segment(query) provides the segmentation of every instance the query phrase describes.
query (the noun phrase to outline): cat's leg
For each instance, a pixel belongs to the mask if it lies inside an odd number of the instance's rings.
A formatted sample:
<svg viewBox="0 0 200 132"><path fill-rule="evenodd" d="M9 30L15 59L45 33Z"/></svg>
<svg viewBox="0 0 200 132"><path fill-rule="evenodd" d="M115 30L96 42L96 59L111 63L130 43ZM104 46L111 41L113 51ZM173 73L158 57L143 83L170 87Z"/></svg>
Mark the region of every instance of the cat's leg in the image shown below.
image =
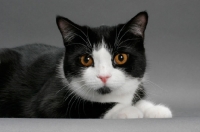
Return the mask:
<svg viewBox="0 0 200 132"><path fill-rule="evenodd" d="M118 104L116 105L105 114L103 118L106 119L122 119L137 118L143 118L143 114L142 111L141 111L137 108L133 106L130 105Z"/></svg>
<svg viewBox="0 0 200 132"><path fill-rule="evenodd" d="M167 107L163 105L159 104L160 105L155 105L155 104L149 101L145 100L141 100L139 101L135 104L135 108L136 107L143 112L144 118L172 118L172 114L171 110Z"/></svg>

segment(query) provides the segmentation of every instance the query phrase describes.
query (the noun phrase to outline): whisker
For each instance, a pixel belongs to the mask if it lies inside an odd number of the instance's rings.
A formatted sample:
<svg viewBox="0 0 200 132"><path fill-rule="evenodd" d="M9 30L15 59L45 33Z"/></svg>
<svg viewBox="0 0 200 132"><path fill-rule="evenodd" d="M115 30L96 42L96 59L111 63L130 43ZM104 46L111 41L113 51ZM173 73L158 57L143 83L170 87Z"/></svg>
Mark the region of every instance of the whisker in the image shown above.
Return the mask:
<svg viewBox="0 0 200 132"><path fill-rule="evenodd" d="M70 43L66 45L66 47L72 45L81 45L87 48L88 50L89 48L91 52L91 50L88 46L81 43Z"/></svg>
<svg viewBox="0 0 200 132"><path fill-rule="evenodd" d="M120 40L118 39L121 32L124 28L126 25L125 23L122 28L120 30L117 36L117 41ZM115 43L114 45L116 45Z"/></svg>
<svg viewBox="0 0 200 132"><path fill-rule="evenodd" d="M93 91L93 89L89 87L89 89L87 91L86 95L90 93L90 91ZM86 115L84 107L84 105L85 99L83 102L83 111L85 115Z"/></svg>
<svg viewBox="0 0 200 132"><path fill-rule="evenodd" d="M80 81L75 81L72 83L84 82L86 81L84 80L78 80Z"/></svg>
<svg viewBox="0 0 200 132"><path fill-rule="evenodd" d="M67 114L69 109L70 110L72 106L70 106L70 104L74 97L77 97L76 94L74 94L76 90L77 91L77 90L83 90L81 89L84 85L82 86L77 89L76 89L70 93L71 93L67 96L67 98L64 100L67 101L67 99L72 95L72 98L69 100L69 102L68 102L68 106L66 111ZM74 94L73 96L72 94ZM69 108L70 107L70 109ZM69 114L70 115L70 113ZM76 100L76 99L75 99ZM73 104L72 104L73 105ZM69 112L70 112L70 111Z"/></svg>
<svg viewBox="0 0 200 132"><path fill-rule="evenodd" d="M114 46L116 46L117 36L117 27L116 25L116 30L115 39Z"/></svg>
<svg viewBox="0 0 200 132"><path fill-rule="evenodd" d="M92 47L92 45L89 39L88 32L88 26L87 28L87 39L91 47Z"/></svg>
<svg viewBox="0 0 200 132"><path fill-rule="evenodd" d="M66 88L69 87L67 86L69 85L65 86L56 92L56 95L61 91Z"/></svg>
<svg viewBox="0 0 200 132"><path fill-rule="evenodd" d="M75 33L72 34L75 35L79 37L87 44L89 43L81 36Z"/></svg>
<svg viewBox="0 0 200 132"><path fill-rule="evenodd" d="M147 95L157 96L159 95L156 95L156 94L146 90L142 89L139 89Z"/></svg>
<svg viewBox="0 0 200 132"><path fill-rule="evenodd" d="M119 43L118 46L119 46L124 43L128 41L135 40L140 40L142 38L136 38L132 39L127 39Z"/></svg>
<svg viewBox="0 0 200 132"><path fill-rule="evenodd" d="M74 95L75 91L81 89L83 87L79 87L79 88L72 91L67 97L66 99L65 97L65 102L73 93Z"/></svg>
<svg viewBox="0 0 200 132"><path fill-rule="evenodd" d="M80 112L79 114L80 108L80 104L82 101L81 97L79 95L78 100L75 107L76 107L78 103L78 114L80 118Z"/></svg>
<svg viewBox="0 0 200 132"><path fill-rule="evenodd" d="M67 97L66 99L65 97L65 102L69 97L69 96L76 92L77 91L81 89L88 84L83 84L85 85L82 85L78 88L73 90ZM94 84L95 84L95 83L94 82ZM87 87L87 89L88 89L88 88Z"/></svg>
<svg viewBox="0 0 200 132"><path fill-rule="evenodd" d="M69 108L69 115L71 115L71 109L73 108L74 103L76 103L76 101L78 99L77 96L74 94L74 96L70 100L68 104L70 106L68 108ZM74 99L74 101L72 102L72 104L70 105L71 102ZM67 109L68 112L68 109ZM75 98L75 99L74 98Z"/></svg>
<svg viewBox="0 0 200 132"><path fill-rule="evenodd" d="M81 32L87 39L90 45L91 45L91 44L87 35L80 29L74 25L70 23L69 24Z"/></svg>
<svg viewBox="0 0 200 132"><path fill-rule="evenodd" d="M125 48L132 48L132 46L118 46L120 47L116 47L119 49L124 47Z"/></svg>
<svg viewBox="0 0 200 132"><path fill-rule="evenodd" d="M161 89L164 90L164 89L157 84L149 80L147 80L143 83L148 83L153 85L156 86L156 87Z"/></svg>
<svg viewBox="0 0 200 132"><path fill-rule="evenodd" d="M118 41L117 47L118 45L119 47L119 44L122 39L130 30L127 30L121 37Z"/></svg>

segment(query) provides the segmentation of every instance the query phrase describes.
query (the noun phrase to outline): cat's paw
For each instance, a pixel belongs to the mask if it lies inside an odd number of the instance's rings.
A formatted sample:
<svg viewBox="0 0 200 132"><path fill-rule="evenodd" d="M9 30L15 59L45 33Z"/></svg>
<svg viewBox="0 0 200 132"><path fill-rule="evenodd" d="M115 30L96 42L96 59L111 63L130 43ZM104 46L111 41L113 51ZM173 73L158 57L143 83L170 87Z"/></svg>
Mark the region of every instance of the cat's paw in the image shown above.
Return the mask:
<svg viewBox="0 0 200 132"><path fill-rule="evenodd" d="M151 107L144 112L144 118L172 118L172 113L168 107L161 105L156 105L152 107Z"/></svg>
<svg viewBox="0 0 200 132"><path fill-rule="evenodd" d="M114 119L126 119L139 118L143 118L143 114L140 110L133 106L129 106L127 107L126 107L120 110L115 113L112 114L111 118Z"/></svg>

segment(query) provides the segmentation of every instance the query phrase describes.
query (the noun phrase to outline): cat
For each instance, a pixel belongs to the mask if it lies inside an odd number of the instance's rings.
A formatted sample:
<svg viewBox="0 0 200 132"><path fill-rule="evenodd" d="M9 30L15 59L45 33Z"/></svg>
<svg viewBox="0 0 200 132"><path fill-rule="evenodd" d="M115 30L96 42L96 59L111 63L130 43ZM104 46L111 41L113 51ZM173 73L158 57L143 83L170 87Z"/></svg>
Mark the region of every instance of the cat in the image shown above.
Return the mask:
<svg viewBox="0 0 200 132"><path fill-rule="evenodd" d="M148 20L148 13L145 11L139 13L125 24L120 24L116 26L101 26L96 28L92 28L88 26L81 26L61 16L57 16L56 20L58 28L63 38L65 48L60 48L43 44L33 44L12 48L5 48L0 50L0 117L41 118L90 118L113 119L144 118L172 118L172 111L167 107L163 105L156 105L149 101L145 100L145 90L143 85L146 66L146 60L144 44L145 31Z"/></svg>

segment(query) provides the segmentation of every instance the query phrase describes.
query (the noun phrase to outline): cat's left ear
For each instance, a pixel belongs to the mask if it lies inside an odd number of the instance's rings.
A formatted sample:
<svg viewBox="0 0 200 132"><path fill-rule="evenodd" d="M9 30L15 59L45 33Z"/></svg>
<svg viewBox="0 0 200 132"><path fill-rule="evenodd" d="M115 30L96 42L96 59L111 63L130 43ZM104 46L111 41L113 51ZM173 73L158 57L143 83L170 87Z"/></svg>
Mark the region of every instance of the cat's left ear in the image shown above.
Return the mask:
<svg viewBox="0 0 200 132"><path fill-rule="evenodd" d="M148 22L148 16L147 12L143 11L145 12L141 12L139 13L133 18L129 21L128 22L127 24L130 31L134 34L138 36L140 36L144 37L144 33L146 28L146 26Z"/></svg>
<svg viewBox="0 0 200 132"><path fill-rule="evenodd" d="M76 30L77 30L78 27L79 26L68 19L60 16L57 16L56 19L57 25L63 37L64 42L68 42L72 40L74 38Z"/></svg>

